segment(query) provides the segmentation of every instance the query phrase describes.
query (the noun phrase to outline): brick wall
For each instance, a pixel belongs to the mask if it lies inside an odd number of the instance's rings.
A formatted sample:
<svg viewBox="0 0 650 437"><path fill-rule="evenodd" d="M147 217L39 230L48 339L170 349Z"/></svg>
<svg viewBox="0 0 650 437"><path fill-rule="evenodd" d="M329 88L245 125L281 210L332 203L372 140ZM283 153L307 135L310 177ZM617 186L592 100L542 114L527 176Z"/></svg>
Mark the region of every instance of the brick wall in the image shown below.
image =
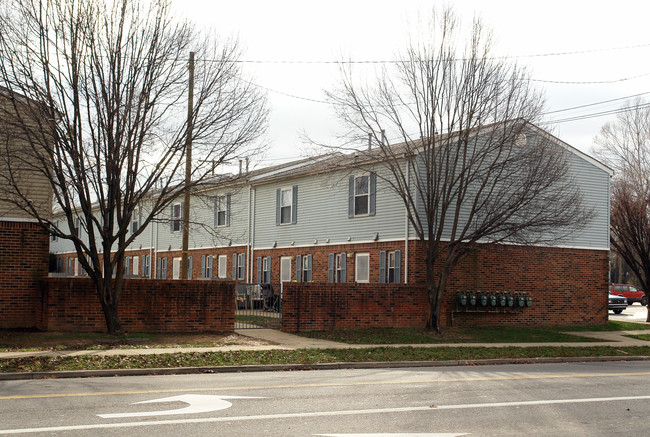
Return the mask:
<svg viewBox="0 0 650 437"><path fill-rule="evenodd" d="M151 332L207 332L230 331L234 330L234 299L235 283L230 281L177 281L130 279L125 279L123 291L118 310L123 329L132 332L142 331ZM105 331L106 327L104 316L92 282L86 278L50 277L43 283L45 307L44 328L51 331L71 331L92 332Z"/></svg>
<svg viewBox="0 0 650 437"><path fill-rule="evenodd" d="M485 245L458 265L449 281L442 311L441 323L442 327L455 326L546 326L597 325L607 323L607 309L608 253L603 251L494 245ZM327 329L354 329L376 327L424 327L428 318L428 307L424 277L424 258L420 244L413 244L409 269L411 282L399 285L367 284L329 284L325 283L303 284L297 283L285 284L283 299L283 330L290 332ZM456 306L456 294L457 290L499 292L527 292L533 297L533 307L496 312L478 311L467 312L465 307Z"/></svg>
<svg viewBox="0 0 650 437"><path fill-rule="evenodd" d="M0 221L0 328L7 329L40 327L41 315L41 297L39 281L48 275L48 269L49 238L47 233L35 223Z"/></svg>
<svg viewBox="0 0 650 437"><path fill-rule="evenodd" d="M331 329L357 329L383 327L407 328L409 327L425 327L427 319L427 300L425 287L420 286L371 284L285 283L283 288L282 309L282 331L292 332Z"/></svg>

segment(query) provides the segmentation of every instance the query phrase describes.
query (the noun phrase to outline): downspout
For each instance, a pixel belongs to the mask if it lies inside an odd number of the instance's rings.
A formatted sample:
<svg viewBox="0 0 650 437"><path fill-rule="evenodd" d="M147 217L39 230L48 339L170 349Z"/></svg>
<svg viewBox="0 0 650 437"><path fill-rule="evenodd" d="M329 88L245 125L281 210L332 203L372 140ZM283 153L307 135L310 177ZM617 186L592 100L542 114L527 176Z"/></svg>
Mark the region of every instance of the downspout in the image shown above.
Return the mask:
<svg viewBox="0 0 650 437"><path fill-rule="evenodd" d="M254 258L255 236L255 221L256 199L256 191L251 184L250 191L250 196L251 200L250 204L251 212L251 219L249 235L250 241L250 253L249 274L248 283L253 283L253 262Z"/></svg>
<svg viewBox="0 0 650 437"><path fill-rule="evenodd" d="M405 250L404 273L404 283L407 284L408 282L408 275L409 247L408 243L409 241L409 228L408 209L408 205L405 208ZM406 172L406 188L409 193L410 191L410 160L408 157L406 163L407 167Z"/></svg>

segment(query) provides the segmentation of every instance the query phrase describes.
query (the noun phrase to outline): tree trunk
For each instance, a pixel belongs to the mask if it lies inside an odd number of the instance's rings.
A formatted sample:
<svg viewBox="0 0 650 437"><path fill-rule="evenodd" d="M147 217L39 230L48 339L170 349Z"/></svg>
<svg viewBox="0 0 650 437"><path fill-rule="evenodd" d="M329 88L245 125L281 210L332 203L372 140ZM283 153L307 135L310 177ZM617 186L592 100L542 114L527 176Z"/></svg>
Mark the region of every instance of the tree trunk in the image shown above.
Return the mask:
<svg viewBox="0 0 650 437"><path fill-rule="evenodd" d="M121 292L123 279L118 273L115 278L107 277L99 278L96 285L99 299L101 304L105 319L108 334L120 334L123 332L120 319L118 313L118 304L121 296Z"/></svg>
<svg viewBox="0 0 650 437"><path fill-rule="evenodd" d="M117 308L117 304L112 303L110 304L106 304L102 303L102 308L104 313L107 329L108 334L121 334L122 332L121 322L118 313Z"/></svg>

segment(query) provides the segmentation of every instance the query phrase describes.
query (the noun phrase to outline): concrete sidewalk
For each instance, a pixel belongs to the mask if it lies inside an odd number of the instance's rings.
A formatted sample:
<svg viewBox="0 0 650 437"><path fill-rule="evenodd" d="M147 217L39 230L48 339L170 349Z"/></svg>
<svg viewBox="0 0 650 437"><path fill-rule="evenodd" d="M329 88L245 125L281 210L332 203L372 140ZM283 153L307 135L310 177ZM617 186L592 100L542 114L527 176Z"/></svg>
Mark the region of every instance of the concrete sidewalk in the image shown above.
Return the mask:
<svg viewBox="0 0 650 437"><path fill-rule="evenodd" d="M86 355L107 356L121 355L125 356L182 353L272 350L290 350L311 348L322 349L334 348L339 349L355 349L381 347L477 347L542 347L549 346L580 347L607 346L619 347L634 346L650 346L650 342L630 338L625 335L649 333L647 330L631 331L573 332L568 332L574 335L596 339L602 341L588 342L551 342L541 343L537 342L523 343L444 343L426 344L354 345L304 337L269 329L242 329L234 331L238 334L270 343L261 345L229 345L210 347L185 347L118 349L94 350L51 351L0 352L0 359L22 358L29 357L65 357Z"/></svg>

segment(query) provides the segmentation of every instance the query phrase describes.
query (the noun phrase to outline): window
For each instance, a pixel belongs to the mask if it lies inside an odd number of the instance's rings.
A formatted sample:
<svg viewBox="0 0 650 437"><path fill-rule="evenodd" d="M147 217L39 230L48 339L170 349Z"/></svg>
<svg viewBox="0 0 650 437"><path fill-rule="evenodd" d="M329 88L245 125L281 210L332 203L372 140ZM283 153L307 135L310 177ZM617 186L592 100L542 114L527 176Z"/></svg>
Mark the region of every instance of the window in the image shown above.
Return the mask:
<svg viewBox="0 0 650 437"><path fill-rule="evenodd" d="M164 257L162 258L158 258L157 263L157 269L156 273L158 279L167 279L167 259L168 258Z"/></svg>
<svg viewBox="0 0 650 437"><path fill-rule="evenodd" d="M188 264L187 275L187 279L192 279L193 261L193 260L192 256L188 256Z"/></svg>
<svg viewBox="0 0 650 437"><path fill-rule="evenodd" d="M355 178L354 185L354 211L355 215L363 215L368 214L369 209L368 206L368 197L369 189L368 176L361 176Z"/></svg>
<svg viewBox="0 0 650 437"><path fill-rule="evenodd" d="M212 278L213 255L203 255L202 258L202 277L205 278Z"/></svg>
<svg viewBox="0 0 650 437"><path fill-rule="evenodd" d="M139 228L141 224L141 215L140 208L136 206L134 209L131 219L131 233L136 233Z"/></svg>
<svg viewBox="0 0 650 437"><path fill-rule="evenodd" d="M143 258L143 273L144 277L150 278L151 276L151 255L144 255Z"/></svg>
<svg viewBox="0 0 650 437"><path fill-rule="evenodd" d="M219 255L218 260L218 276L221 280L222 279L227 277L227 256L225 255Z"/></svg>
<svg viewBox="0 0 650 437"><path fill-rule="evenodd" d="M376 207L376 173L371 173L357 176L351 175L349 178L349 196L348 215L351 219L356 216L371 216L375 215Z"/></svg>
<svg viewBox="0 0 650 437"><path fill-rule="evenodd" d="M298 282L308 282L312 281L312 255L298 255L296 258L297 269L297 273L296 278Z"/></svg>
<svg viewBox="0 0 650 437"><path fill-rule="evenodd" d="M388 255L387 264L387 283L395 283L395 252L390 252L386 255Z"/></svg>
<svg viewBox="0 0 650 437"><path fill-rule="evenodd" d="M54 242L58 241L58 236L54 234L52 234L51 237L51 241ZM59 227L59 220L55 220L57 221L54 221L54 229L52 229L53 231Z"/></svg>
<svg viewBox="0 0 650 437"><path fill-rule="evenodd" d="M380 283L400 283L401 269L401 251L399 250L387 252L383 251L380 252Z"/></svg>
<svg viewBox="0 0 650 437"><path fill-rule="evenodd" d="M242 280L246 279L245 278L246 255L245 253L240 253L239 255L238 253L237 274L237 279Z"/></svg>
<svg viewBox="0 0 650 437"><path fill-rule="evenodd" d="M66 267L66 271L69 275L73 275L74 274L73 265L73 258L67 258L67 263L66 261L67 266Z"/></svg>
<svg viewBox="0 0 650 437"><path fill-rule="evenodd" d="M297 223L297 199L298 187L294 186L290 188L278 189L276 193L276 225L289 224L293 224Z"/></svg>
<svg viewBox="0 0 650 437"><path fill-rule="evenodd" d="M182 227L183 213L183 209L184 203L177 203L172 205L170 211L170 228L171 232L181 231Z"/></svg>
<svg viewBox="0 0 650 437"><path fill-rule="evenodd" d="M271 267L272 265L270 256L268 257L257 257L257 283L266 284L270 283L271 279Z"/></svg>
<svg viewBox="0 0 650 437"><path fill-rule="evenodd" d="M339 254L330 253L328 259L328 278L329 282L339 282L343 283L346 282L346 253L337 253Z"/></svg>
<svg viewBox="0 0 650 437"><path fill-rule="evenodd" d="M214 226L217 227L230 226L230 206L231 198L230 194L223 196L219 196L215 198L215 203L214 210L215 208Z"/></svg>
<svg viewBox="0 0 650 437"><path fill-rule="evenodd" d="M356 282L365 283L369 282L369 253L357 253L355 259L355 278Z"/></svg>
<svg viewBox="0 0 650 437"><path fill-rule="evenodd" d="M131 258L132 257L129 256L125 257L124 268L125 268L124 273L126 275L130 275L131 273Z"/></svg>
<svg viewBox="0 0 650 437"><path fill-rule="evenodd" d="M136 256L135 255L132 259L133 269L133 274L134 276L138 276L139 272L139 258Z"/></svg>

